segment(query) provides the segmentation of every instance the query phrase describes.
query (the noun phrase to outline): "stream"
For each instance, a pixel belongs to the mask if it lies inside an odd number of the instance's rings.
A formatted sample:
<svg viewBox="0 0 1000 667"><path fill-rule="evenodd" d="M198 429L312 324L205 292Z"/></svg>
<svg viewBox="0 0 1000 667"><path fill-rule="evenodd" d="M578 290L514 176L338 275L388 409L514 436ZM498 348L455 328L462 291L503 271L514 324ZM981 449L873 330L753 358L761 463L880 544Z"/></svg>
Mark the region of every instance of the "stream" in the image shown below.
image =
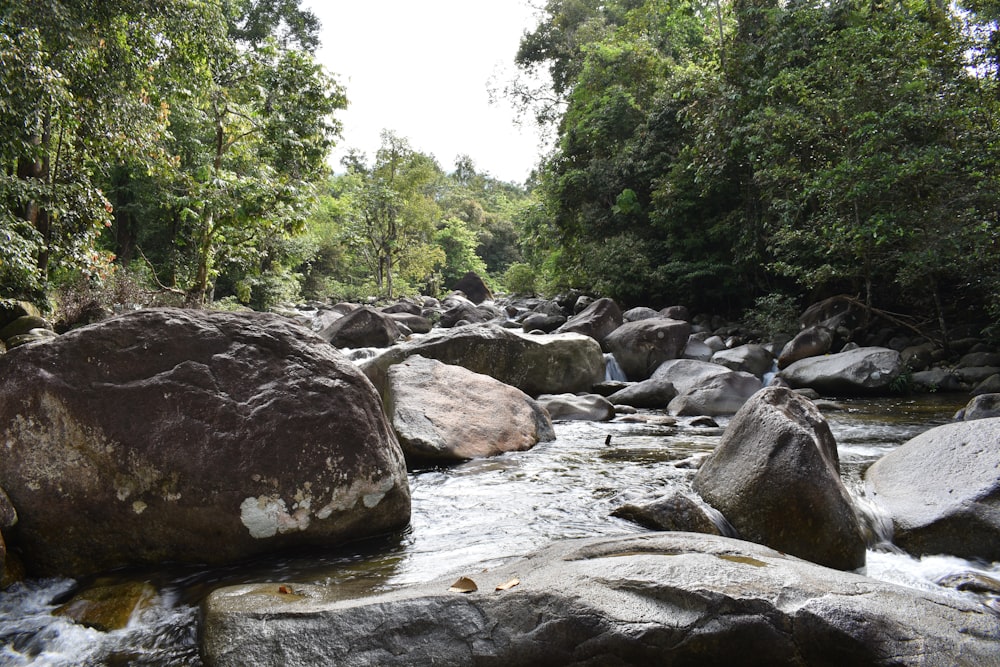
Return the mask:
<svg viewBox="0 0 1000 667"><path fill-rule="evenodd" d="M624 503L649 501L674 489L687 490L698 464L718 443L728 418L717 418L718 427L695 426L690 418L680 418L674 427L656 423L663 413L642 411L606 423L556 422L557 439L526 451L467 462L458 466L414 471L409 477L413 503L411 525L401 534L351 545L332 553L312 553L212 569L166 569L153 573L121 573L118 577L149 580L160 590L158 598L123 630L103 633L50 614L57 604L77 583L64 579L26 581L0 594L0 665L146 665L164 667L201 665L197 645L198 602L216 586L257 581L316 583L337 587L344 596L355 596L453 575L474 573L536 550L554 540L640 533L646 529L610 516L611 511ZM967 397L930 395L917 397L841 401L823 410L838 443L843 477L863 513L867 506L862 483L863 471L882 455L929 428L948 422ZM973 570L1000 578L1000 564L975 563L944 555L915 559L884 542L868 551L867 575L916 588L943 590L934 582L944 575Z"/></svg>

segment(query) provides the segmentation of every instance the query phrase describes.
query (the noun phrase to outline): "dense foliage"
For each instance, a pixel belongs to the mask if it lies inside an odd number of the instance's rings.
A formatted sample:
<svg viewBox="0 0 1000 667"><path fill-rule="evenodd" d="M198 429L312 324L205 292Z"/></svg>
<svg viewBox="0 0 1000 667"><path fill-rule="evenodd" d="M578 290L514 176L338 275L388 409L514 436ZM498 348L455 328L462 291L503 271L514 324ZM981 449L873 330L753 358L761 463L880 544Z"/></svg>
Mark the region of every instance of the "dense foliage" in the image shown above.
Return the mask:
<svg viewBox="0 0 1000 667"><path fill-rule="evenodd" d="M730 3L689 0L548 0L538 27L522 39L517 61L525 74L546 74L550 89L510 86L512 99L544 121L553 122L558 141L540 176L540 214L526 218L525 238L533 239L533 266L562 284L587 287L627 302L682 302L694 307L738 311L762 294L778 291L814 297L846 290L880 306L918 309L942 325L947 315L996 307L1000 288L997 215L998 109L997 4L969 0L961 10L934 1L900 2L734 0Z"/></svg>

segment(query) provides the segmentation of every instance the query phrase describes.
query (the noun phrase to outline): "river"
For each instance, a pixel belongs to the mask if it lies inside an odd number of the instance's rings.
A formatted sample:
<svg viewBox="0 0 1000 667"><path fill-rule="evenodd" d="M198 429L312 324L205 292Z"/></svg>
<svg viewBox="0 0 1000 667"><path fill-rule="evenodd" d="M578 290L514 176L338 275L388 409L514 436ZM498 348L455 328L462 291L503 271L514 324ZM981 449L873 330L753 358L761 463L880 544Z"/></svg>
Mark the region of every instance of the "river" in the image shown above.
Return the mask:
<svg viewBox="0 0 1000 667"><path fill-rule="evenodd" d="M421 470L409 474L413 503L411 526L401 534L357 544L331 553L312 553L211 570L177 569L119 575L152 581L160 590L159 598L124 630L105 633L79 626L51 614L56 602L75 586L71 580L35 580L16 585L0 595L0 665L152 665L167 667L200 665L197 647L198 601L217 586L253 581L320 583L338 588L347 597L453 575L475 573L560 539L642 533L641 527L610 516L611 510L625 503L650 500L673 489L687 490L697 465L717 444L728 420L719 418L717 427L694 426L691 419L681 418L675 426L656 424L658 413L645 411L607 423L557 422L557 439L529 450L444 468ZM890 450L927 429L948 422L966 397L929 395L924 397L842 401L824 410L838 443L843 478L862 509L867 506L861 481L865 469ZM915 559L884 542L868 552L868 575L921 589L939 588L935 582L943 575L974 570L1000 578L1000 564L973 563L944 555Z"/></svg>

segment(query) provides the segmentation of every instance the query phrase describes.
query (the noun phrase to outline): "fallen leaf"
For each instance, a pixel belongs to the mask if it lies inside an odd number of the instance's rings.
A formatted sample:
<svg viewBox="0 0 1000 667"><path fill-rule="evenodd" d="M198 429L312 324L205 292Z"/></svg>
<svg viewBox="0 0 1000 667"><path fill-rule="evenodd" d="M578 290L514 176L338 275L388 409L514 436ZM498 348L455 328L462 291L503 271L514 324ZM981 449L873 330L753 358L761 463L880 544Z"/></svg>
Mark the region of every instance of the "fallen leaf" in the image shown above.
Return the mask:
<svg viewBox="0 0 1000 667"><path fill-rule="evenodd" d="M292 594L292 590L288 587L283 585L278 587L278 593L280 594Z"/></svg>
<svg viewBox="0 0 1000 667"><path fill-rule="evenodd" d="M461 577L449 588L449 592L464 593L470 593L478 590L478 588L474 581L466 577Z"/></svg>
<svg viewBox="0 0 1000 667"><path fill-rule="evenodd" d="M494 589L497 591L505 591L510 589L516 586L520 583L519 579L515 578L499 585Z"/></svg>

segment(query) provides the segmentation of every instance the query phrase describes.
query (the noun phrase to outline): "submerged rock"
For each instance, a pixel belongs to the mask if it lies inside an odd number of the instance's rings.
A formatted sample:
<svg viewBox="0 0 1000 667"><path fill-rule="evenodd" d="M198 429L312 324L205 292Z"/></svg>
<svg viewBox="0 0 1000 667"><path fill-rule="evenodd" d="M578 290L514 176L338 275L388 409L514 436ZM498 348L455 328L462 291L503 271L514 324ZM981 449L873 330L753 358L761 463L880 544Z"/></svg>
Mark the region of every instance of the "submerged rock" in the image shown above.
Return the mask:
<svg viewBox="0 0 1000 667"><path fill-rule="evenodd" d="M468 593L448 592L456 576L419 586L353 599L339 599L337 587L295 586L282 596L271 583L217 589L203 604L202 652L207 662L215 667L298 666L328 664L349 666L500 665L792 665L995 665L1000 647L1000 618L977 603L942 594L918 591L815 565L765 547L722 537L684 533L659 534L561 542L532 556L498 568L467 573L479 591Z"/></svg>
<svg viewBox="0 0 1000 667"><path fill-rule="evenodd" d="M891 517L893 525L893 542L911 553L918 555L944 553L971 559L1000 560L1000 422L1000 418L986 418L938 426L916 437L891 452L870 467L865 478L869 497Z"/></svg>
<svg viewBox="0 0 1000 667"><path fill-rule="evenodd" d="M865 564L865 542L851 498L840 477L837 446L826 421L812 403L786 388L772 387L758 392L732 419L720 443L699 470L694 479L694 489L711 505L722 513L743 538L830 567L844 570L857 569Z"/></svg>
<svg viewBox="0 0 1000 667"><path fill-rule="evenodd" d="M71 600L55 609L53 615L67 617L80 624L105 632L124 629L134 616L150 606L157 593L155 588L147 582L128 582L119 584L95 585L75 594Z"/></svg>
<svg viewBox="0 0 1000 667"><path fill-rule="evenodd" d="M627 504L615 509L612 513L613 516L627 520L653 530L694 532L721 536L722 532L707 510L695 500L680 492L676 492L655 501L641 505Z"/></svg>
<svg viewBox="0 0 1000 667"><path fill-rule="evenodd" d="M462 367L449 365L417 355L389 368L385 408L406 456L415 460L457 461L529 449L540 441L554 440L555 436L549 417L538 403L519 390L485 375L474 373Z"/></svg>
<svg viewBox="0 0 1000 667"><path fill-rule="evenodd" d="M5 447L0 463L0 482L18 511L18 525L9 536L34 574L74 576L126 566L165 562L225 563L293 546L329 545L402 528L409 522L409 492L403 456L382 411L380 400L370 382L342 355L322 339L276 315L162 309L135 312L67 333L45 345L24 347L0 358L0 429Z"/></svg>

